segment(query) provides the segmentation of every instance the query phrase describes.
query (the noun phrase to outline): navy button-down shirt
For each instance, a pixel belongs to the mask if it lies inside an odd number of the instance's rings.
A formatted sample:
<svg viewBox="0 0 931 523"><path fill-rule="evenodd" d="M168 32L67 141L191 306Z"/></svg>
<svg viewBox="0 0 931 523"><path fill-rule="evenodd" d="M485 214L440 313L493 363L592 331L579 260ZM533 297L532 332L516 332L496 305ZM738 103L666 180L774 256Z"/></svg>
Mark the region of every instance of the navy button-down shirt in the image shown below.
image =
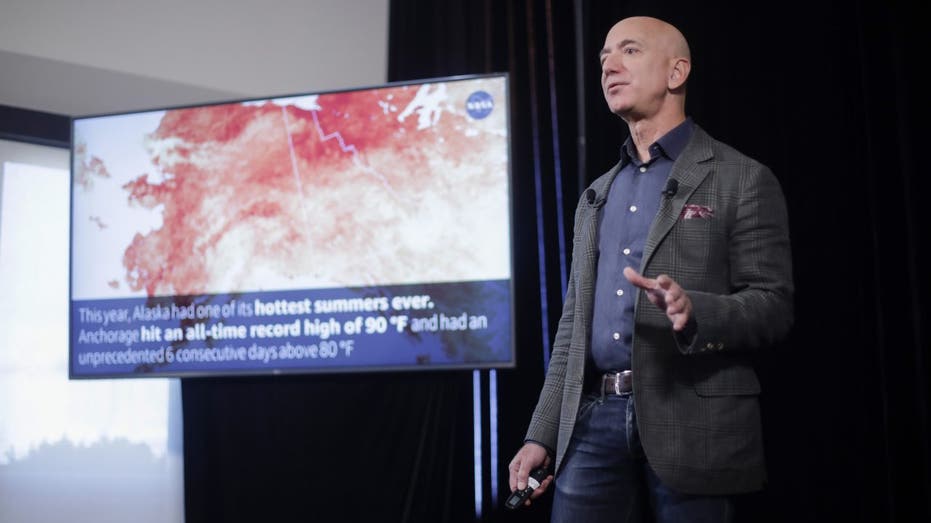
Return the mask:
<svg viewBox="0 0 931 523"><path fill-rule="evenodd" d="M628 138L621 149L622 166L610 187L605 205L601 212L598 234L599 258L597 268L592 325L591 357L600 372L631 369L631 353L634 322L634 308L637 290L623 275L623 269L629 266L639 271L646 239L651 225L660 205L663 191L673 164L692 136L693 125L690 118L651 144L649 149L651 158L646 162L641 162L632 140Z"/></svg>

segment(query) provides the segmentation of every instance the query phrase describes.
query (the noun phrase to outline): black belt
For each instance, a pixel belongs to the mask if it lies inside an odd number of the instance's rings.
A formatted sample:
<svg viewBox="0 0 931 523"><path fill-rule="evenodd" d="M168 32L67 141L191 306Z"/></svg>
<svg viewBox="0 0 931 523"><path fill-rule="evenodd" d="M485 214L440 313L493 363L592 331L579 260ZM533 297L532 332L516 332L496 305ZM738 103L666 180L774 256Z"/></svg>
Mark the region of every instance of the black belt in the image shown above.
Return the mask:
<svg viewBox="0 0 931 523"><path fill-rule="evenodd" d="M624 371L619 371L606 373L600 377L601 384L598 388L598 392L604 394L621 395L631 393L633 389L632 370L626 370Z"/></svg>

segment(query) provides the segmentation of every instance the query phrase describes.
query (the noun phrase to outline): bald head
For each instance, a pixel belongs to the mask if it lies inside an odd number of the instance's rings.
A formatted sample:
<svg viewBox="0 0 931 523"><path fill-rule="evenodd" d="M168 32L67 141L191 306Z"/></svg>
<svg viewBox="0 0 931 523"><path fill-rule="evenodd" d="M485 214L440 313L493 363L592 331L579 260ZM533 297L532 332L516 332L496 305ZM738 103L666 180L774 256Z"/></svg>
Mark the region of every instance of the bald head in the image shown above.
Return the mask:
<svg viewBox="0 0 931 523"><path fill-rule="evenodd" d="M655 40L656 44L667 52L670 57L690 59L690 51L684 35L674 26L660 19L643 16L636 16L621 20L611 29L620 28L649 35Z"/></svg>
<svg viewBox="0 0 931 523"><path fill-rule="evenodd" d="M685 85L690 71L691 58L688 43L680 31L671 24L655 18L638 16L624 19L615 24L607 34L604 46L600 53L602 68L602 85L607 102L612 111L629 121L651 118L658 113L674 119L684 116Z"/></svg>
<svg viewBox="0 0 931 523"><path fill-rule="evenodd" d="M660 50L670 59L679 58L691 61L690 50L686 38L676 27L660 19L643 16L636 16L623 19L613 26L606 37L605 46L601 52L602 56L605 53L614 36L614 40L621 36L625 38L638 40Z"/></svg>

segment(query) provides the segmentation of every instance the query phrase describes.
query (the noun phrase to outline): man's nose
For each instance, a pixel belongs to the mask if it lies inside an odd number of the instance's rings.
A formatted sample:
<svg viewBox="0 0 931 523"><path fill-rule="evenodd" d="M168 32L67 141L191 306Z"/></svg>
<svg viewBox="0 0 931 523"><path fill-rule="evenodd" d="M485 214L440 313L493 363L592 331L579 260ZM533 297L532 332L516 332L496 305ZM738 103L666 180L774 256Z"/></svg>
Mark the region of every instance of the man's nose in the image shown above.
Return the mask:
<svg viewBox="0 0 931 523"><path fill-rule="evenodd" d="M608 54L602 64L602 70L603 74L607 75L608 74L620 72L623 67L622 61L612 54Z"/></svg>

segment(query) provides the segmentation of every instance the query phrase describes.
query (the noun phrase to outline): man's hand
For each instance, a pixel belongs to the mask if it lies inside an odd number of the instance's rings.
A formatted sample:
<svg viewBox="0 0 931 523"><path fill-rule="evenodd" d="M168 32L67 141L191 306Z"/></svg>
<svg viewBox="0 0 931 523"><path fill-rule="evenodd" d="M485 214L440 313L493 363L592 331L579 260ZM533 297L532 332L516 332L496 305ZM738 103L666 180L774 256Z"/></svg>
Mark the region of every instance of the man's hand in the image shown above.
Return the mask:
<svg viewBox="0 0 931 523"><path fill-rule="evenodd" d="M550 461L546 449L541 445L532 442L528 442L520 449L512 460L508 467L510 488L512 492L526 488L530 472L545 464L548 465ZM530 505L530 500L535 499L544 493L553 479L553 475L549 475L541 483L540 487L534 490L530 497L525 503L525 505Z"/></svg>
<svg viewBox="0 0 931 523"><path fill-rule="evenodd" d="M664 274L654 279L644 277L631 267L626 267L623 271L624 276L634 285L646 291L646 295L651 302L663 310L673 324L673 329L678 332L682 331L686 326L692 314L692 306L690 298L682 287L668 276Z"/></svg>

